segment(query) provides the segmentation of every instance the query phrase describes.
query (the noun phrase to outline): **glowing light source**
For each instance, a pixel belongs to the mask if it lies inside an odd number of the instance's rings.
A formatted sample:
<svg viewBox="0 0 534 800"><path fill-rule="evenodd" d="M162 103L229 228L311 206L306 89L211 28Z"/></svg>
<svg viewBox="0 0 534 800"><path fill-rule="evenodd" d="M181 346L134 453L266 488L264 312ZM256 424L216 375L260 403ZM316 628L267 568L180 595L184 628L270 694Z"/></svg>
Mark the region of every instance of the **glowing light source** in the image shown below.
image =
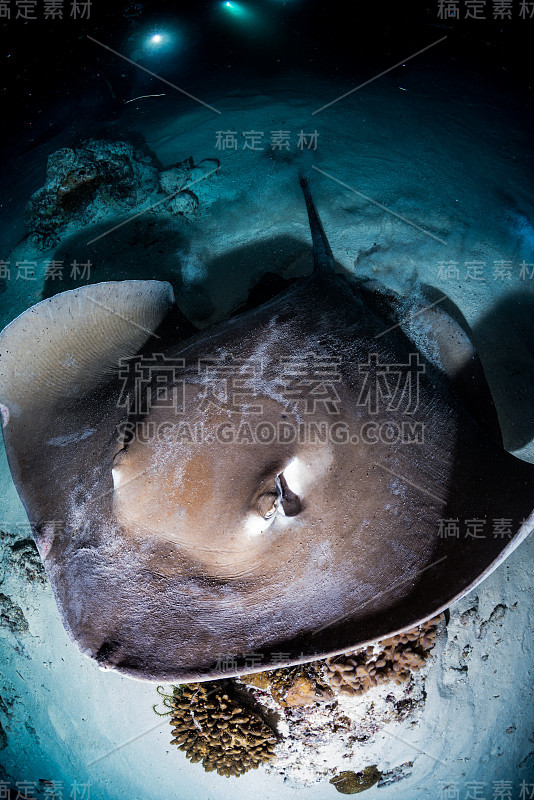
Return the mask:
<svg viewBox="0 0 534 800"><path fill-rule="evenodd" d="M152 28L152 32L143 34L143 48L146 54L164 56L175 53L181 43L182 38L177 30L170 27L164 30L156 28Z"/></svg>
<svg viewBox="0 0 534 800"><path fill-rule="evenodd" d="M160 16L151 20L144 26L139 26L134 35L129 34L125 48L132 60L146 65L157 72L159 68L171 63L183 60L188 43L185 26L177 23L174 19Z"/></svg>
<svg viewBox="0 0 534 800"><path fill-rule="evenodd" d="M245 18L250 17L250 12L242 4L237 2L233 2L233 0L225 0L222 5L223 9L237 18Z"/></svg>

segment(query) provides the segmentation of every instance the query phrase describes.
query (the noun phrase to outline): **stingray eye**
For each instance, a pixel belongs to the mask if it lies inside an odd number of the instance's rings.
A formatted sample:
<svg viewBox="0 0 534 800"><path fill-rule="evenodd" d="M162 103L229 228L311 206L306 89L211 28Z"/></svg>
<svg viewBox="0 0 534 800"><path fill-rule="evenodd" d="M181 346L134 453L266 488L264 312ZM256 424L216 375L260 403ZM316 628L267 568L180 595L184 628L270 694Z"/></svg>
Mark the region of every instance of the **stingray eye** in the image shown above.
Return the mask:
<svg viewBox="0 0 534 800"><path fill-rule="evenodd" d="M257 503L258 512L265 519L271 519L277 512L279 504L279 497L277 492L269 492L260 496Z"/></svg>

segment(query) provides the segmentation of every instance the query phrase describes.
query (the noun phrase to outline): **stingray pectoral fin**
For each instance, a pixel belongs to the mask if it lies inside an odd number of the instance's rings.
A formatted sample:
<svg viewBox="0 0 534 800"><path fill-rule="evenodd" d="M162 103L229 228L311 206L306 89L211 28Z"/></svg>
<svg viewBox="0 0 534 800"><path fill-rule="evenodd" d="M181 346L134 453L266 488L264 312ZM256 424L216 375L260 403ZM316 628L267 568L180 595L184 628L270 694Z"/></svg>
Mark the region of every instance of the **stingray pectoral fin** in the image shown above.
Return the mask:
<svg viewBox="0 0 534 800"><path fill-rule="evenodd" d="M378 335L387 337L389 329L400 327L414 344L414 350L418 350L445 375L464 406L473 418L496 443L502 446L502 436L497 414L481 361L471 337L471 332L460 311L447 296L430 287L425 287L424 295L418 300L407 301L375 280L356 281L356 292L365 294L365 299L384 320L384 331Z"/></svg>
<svg viewBox="0 0 534 800"><path fill-rule="evenodd" d="M135 354L155 332L175 301L170 283L153 281L125 281L95 284L68 291L41 302L15 319L0 333L0 402L2 406L3 432L11 471L32 523L36 523L61 505L61 500L72 481L74 459L90 458L84 465L87 471L91 466L90 453L101 454L111 437L117 417L117 387L119 361ZM108 389L113 382L114 392Z"/></svg>
<svg viewBox="0 0 534 800"><path fill-rule="evenodd" d="M433 306L422 311L422 324L430 327L430 331L438 353L439 365L446 373L466 409L496 443L503 447L502 434L496 409L480 358L468 332L443 308Z"/></svg>
<svg viewBox="0 0 534 800"><path fill-rule="evenodd" d="M60 399L78 396L101 381L117 364L119 359L135 353L156 330L174 301L173 291L170 283L153 281L126 281L95 284L68 291L38 303L15 319L0 333L0 400L16 418L22 410L56 402Z"/></svg>

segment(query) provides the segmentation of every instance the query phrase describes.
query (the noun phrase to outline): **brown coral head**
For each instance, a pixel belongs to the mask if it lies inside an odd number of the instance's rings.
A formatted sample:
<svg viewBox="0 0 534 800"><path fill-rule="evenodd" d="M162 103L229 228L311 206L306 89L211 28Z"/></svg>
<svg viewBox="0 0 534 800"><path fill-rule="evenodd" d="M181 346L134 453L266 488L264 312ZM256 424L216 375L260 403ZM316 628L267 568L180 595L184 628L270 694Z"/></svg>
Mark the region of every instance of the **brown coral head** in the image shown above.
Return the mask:
<svg viewBox="0 0 534 800"><path fill-rule="evenodd" d="M272 730L257 713L249 709L233 695L231 683L225 681L191 684L175 687L173 694L171 724L174 737L171 742L184 751L191 762L201 762L206 772L214 771L227 777L238 777L251 769L255 769L274 757L276 737Z"/></svg>

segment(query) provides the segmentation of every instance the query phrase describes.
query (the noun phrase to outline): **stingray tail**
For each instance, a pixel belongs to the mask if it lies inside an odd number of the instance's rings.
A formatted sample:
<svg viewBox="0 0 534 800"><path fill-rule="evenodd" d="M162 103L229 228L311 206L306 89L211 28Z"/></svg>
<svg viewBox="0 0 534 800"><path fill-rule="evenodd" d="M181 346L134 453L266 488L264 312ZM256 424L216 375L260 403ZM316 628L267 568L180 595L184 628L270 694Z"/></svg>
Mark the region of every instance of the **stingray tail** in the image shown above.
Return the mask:
<svg viewBox="0 0 534 800"><path fill-rule="evenodd" d="M335 272L333 255L310 192L308 180L299 172L299 180L304 196L306 204L312 237L314 261L314 273Z"/></svg>

